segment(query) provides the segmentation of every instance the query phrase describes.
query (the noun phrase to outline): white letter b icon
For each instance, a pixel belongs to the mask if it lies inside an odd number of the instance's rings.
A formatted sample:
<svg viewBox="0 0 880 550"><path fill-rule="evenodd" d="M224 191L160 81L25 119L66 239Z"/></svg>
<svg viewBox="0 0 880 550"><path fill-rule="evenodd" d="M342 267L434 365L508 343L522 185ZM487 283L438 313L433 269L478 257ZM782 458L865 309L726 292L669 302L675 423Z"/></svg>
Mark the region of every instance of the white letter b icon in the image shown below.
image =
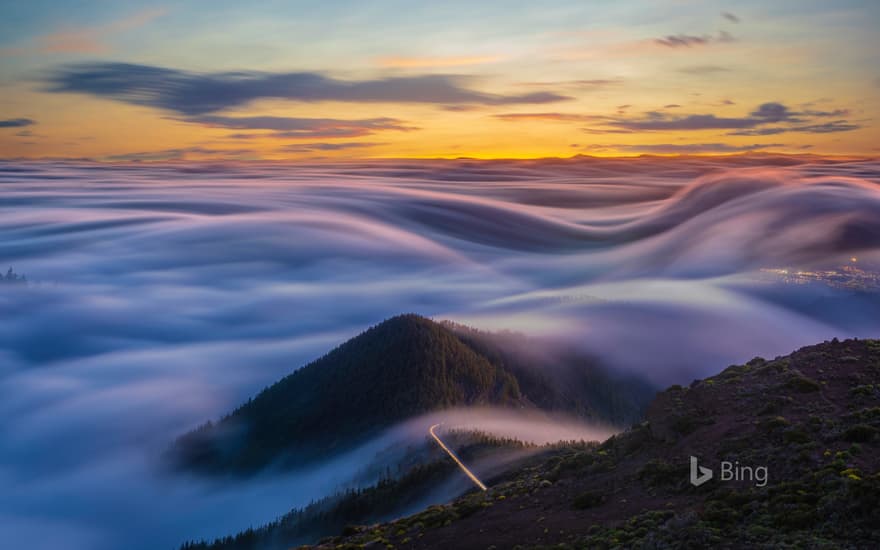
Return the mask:
<svg viewBox="0 0 880 550"><path fill-rule="evenodd" d="M690 481L692 485L699 486L712 479L713 473L711 469L704 467L698 465L698 459L694 456L690 456Z"/></svg>

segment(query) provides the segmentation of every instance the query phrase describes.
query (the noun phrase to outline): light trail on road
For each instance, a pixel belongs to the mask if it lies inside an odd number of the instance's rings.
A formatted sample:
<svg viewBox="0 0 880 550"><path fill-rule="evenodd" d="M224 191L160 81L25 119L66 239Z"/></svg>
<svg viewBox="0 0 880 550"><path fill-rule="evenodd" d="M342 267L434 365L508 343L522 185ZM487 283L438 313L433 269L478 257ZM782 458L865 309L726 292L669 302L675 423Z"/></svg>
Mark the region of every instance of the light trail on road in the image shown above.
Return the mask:
<svg viewBox="0 0 880 550"><path fill-rule="evenodd" d="M434 430L441 424L433 424L429 429L429 433L437 443L456 463L460 468L473 482L476 485L483 491L487 491L487 488L463 463L450 448L446 446L440 438L436 434Z"/></svg>

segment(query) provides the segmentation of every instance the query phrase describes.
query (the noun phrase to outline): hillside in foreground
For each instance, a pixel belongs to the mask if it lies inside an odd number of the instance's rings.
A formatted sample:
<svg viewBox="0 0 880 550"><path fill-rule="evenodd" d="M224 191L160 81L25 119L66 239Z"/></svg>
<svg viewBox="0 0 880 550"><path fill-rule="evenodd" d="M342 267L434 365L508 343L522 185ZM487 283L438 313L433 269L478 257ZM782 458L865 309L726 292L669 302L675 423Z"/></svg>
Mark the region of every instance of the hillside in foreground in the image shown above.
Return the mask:
<svg viewBox="0 0 880 550"><path fill-rule="evenodd" d="M645 421L591 449L573 448L520 470L484 493L473 491L447 505L433 506L420 513L384 524L347 528L346 535L327 539L314 548L630 548L783 548L880 548L880 340L837 340L801 349L789 355L769 360L758 358L686 387L672 386L654 399ZM690 456L714 471L714 478L697 487L689 482ZM737 469L739 479L721 479L725 461Z"/></svg>
<svg viewBox="0 0 880 550"><path fill-rule="evenodd" d="M512 352L501 336L450 326L413 314L394 317L371 328L272 385L216 423L208 423L178 439L170 454L179 467L206 473L251 473L271 465L286 467L328 457L338 452L354 448L392 425L424 413L456 407L481 406L552 410L621 426L642 417L646 406L655 389L639 378L615 376L585 358L572 355L551 360Z"/></svg>
<svg viewBox="0 0 880 550"><path fill-rule="evenodd" d="M369 486L344 490L316 501L302 508L295 509L264 525L213 540L191 541L184 543L180 550L283 550L343 532L350 526L392 519L424 508L432 502L443 501L466 492L472 485L448 455L427 436L423 443L406 447L405 460L387 468L385 475L374 484ZM476 431L449 431L444 434L444 441L463 460L472 466L483 464L481 475L516 470L522 465L532 463L540 456L548 456L560 450L561 444L539 446L508 438L500 438ZM597 443L592 442L579 444L584 448Z"/></svg>

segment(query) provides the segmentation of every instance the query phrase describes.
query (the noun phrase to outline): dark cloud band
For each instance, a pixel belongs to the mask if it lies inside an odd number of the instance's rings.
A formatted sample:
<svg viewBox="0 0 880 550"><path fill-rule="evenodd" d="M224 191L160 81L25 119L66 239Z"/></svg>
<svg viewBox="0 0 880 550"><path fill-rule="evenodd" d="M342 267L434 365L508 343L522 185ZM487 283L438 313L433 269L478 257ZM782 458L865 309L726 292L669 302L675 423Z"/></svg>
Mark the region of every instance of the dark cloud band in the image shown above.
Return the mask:
<svg viewBox="0 0 880 550"><path fill-rule="evenodd" d="M385 78L370 80L342 80L311 72L276 73L254 72L199 73L153 66L123 63L93 63L70 65L62 68L50 76L48 91L58 93L79 93L162 109L190 116L204 115L243 105L259 99L282 99L306 102L332 101L353 102L423 103L444 105L467 104L497 105L550 103L570 99L560 94L544 91L515 95L492 94L467 88L463 77L446 75L429 75Z"/></svg>
<svg viewBox="0 0 880 550"><path fill-rule="evenodd" d="M18 118L14 119L10 119L0 120L0 128L16 128L28 126L36 124L36 122L31 119L25 118Z"/></svg>
<svg viewBox="0 0 880 550"><path fill-rule="evenodd" d="M648 131L732 130L729 135L757 136L796 132L803 133L827 133L857 130L862 126L845 120L839 120L824 122L820 119L847 114L846 110L822 111L793 111L785 105L777 102L769 102L760 105L746 116L738 117L720 117L713 114L694 114L679 116L671 116L667 113L656 111L646 113L639 117L608 119L609 130Z"/></svg>
<svg viewBox="0 0 880 550"><path fill-rule="evenodd" d="M721 31L716 35L697 35L677 34L655 39L655 43L659 45L671 48L687 48L705 46L715 43L723 43L736 41L735 37L726 31Z"/></svg>
<svg viewBox="0 0 880 550"><path fill-rule="evenodd" d="M201 115L177 119L185 122L201 124L212 127L241 130L270 130L275 131L267 135L237 134L229 137L241 138L262 137L323 139L334 138L361 137L380 131L410 131L419 129L397 119L385 117L351 120L327 118L304 118L269 116L235 117L216 115Z"/></svg>

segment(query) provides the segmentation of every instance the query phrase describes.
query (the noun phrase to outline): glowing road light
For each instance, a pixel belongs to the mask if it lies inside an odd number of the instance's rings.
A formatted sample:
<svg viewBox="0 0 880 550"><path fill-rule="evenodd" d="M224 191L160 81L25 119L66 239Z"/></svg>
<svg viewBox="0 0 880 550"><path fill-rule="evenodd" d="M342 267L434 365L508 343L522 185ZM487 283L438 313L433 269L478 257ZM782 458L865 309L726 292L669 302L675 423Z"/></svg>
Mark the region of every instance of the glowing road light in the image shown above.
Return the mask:
<svg viewBox="0 0 880 550"><path fill-rule="evenodd" d="M465 466L452 450L447 447L434 431L440 424L433 424L429 429L429 433L438 444L456 463L462 470L473 482L476 485L483 491L487 491L487 487Z"/></svg>

